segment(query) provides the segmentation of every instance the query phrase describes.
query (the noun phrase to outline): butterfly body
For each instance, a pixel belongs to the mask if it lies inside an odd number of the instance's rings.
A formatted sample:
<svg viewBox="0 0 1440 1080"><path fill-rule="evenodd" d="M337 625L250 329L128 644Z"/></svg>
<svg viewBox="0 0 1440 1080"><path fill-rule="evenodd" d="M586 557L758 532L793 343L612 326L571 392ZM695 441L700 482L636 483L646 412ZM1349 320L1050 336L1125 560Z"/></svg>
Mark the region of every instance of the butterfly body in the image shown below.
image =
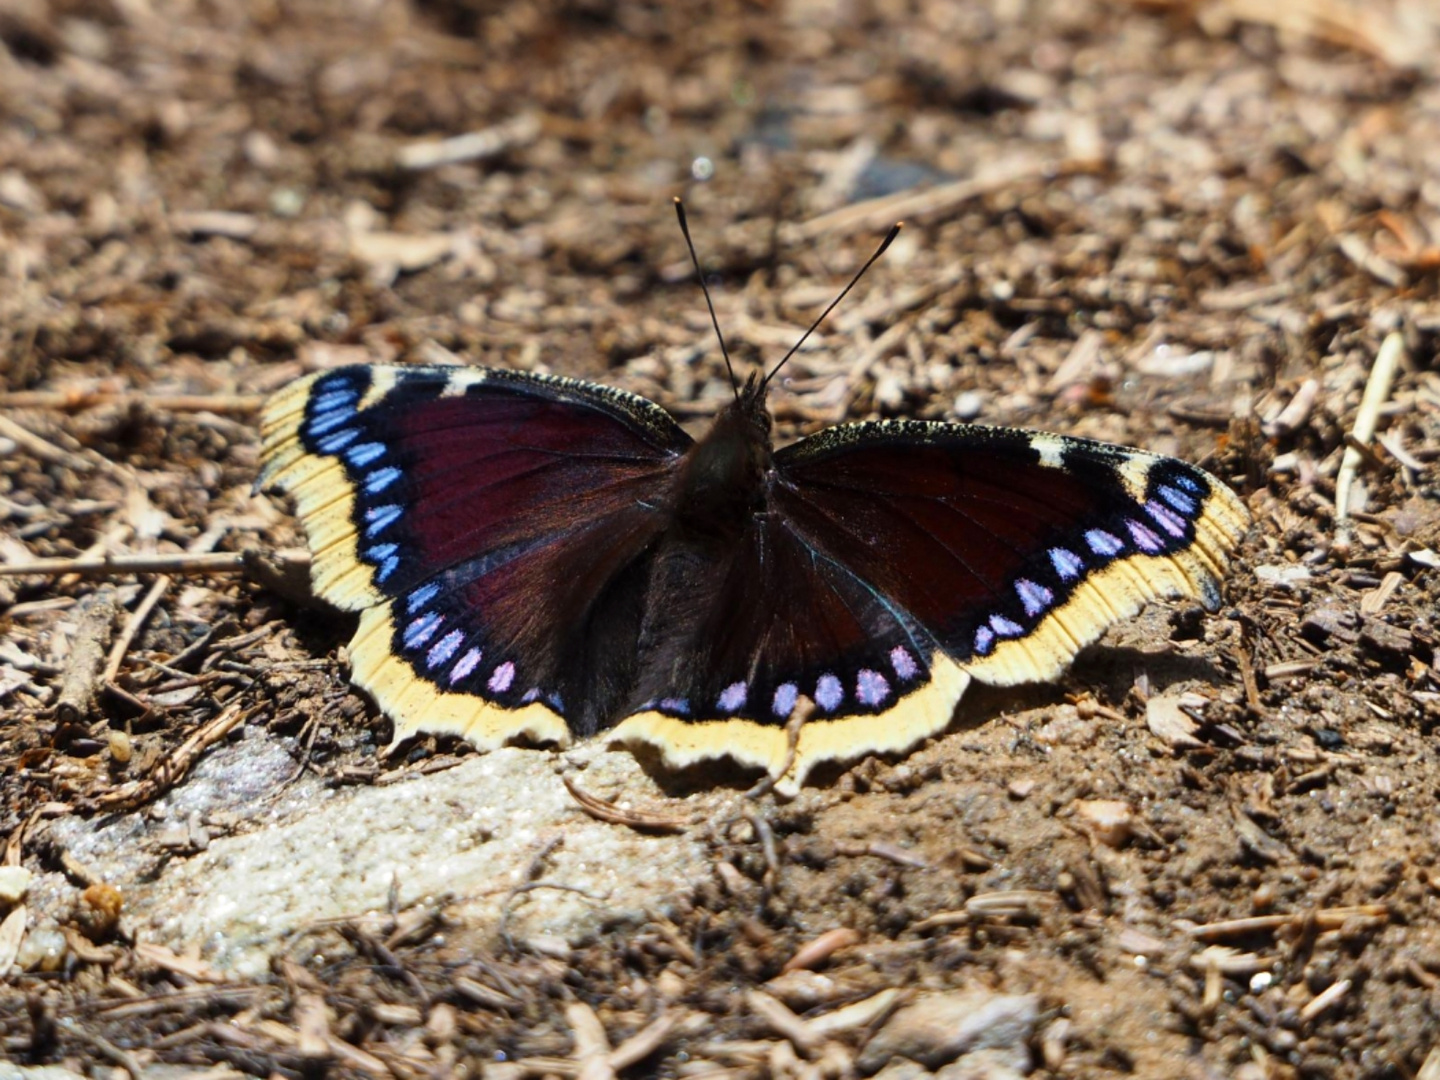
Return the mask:
<svg viewBox="0 0 1440 1080"><path fill-rule="evenodd" d="M1156 596L1194 596L1213 608L1225 566L1249 519L1238 498L1201 470L1169 458L1055 435L912 421L842 425L775 450L763 383L747 383L697 442L652 402L600 385L491 369L352 367L314 375L279 393L266 410L263 480L292 493L315 555L311 573L319 596L363 615L351 652L355 678L394 720L397 740L422 730L458 733L485 747L520 738L559 743L605 731L613 741L648 744L675 767L723 757L775 771L786 757L785 725L802 695L815 702L815 717L802 728L791 783L822 761L904 748L946 727L969 679L1005 683L1051 678L1108 626Z"/></svg>

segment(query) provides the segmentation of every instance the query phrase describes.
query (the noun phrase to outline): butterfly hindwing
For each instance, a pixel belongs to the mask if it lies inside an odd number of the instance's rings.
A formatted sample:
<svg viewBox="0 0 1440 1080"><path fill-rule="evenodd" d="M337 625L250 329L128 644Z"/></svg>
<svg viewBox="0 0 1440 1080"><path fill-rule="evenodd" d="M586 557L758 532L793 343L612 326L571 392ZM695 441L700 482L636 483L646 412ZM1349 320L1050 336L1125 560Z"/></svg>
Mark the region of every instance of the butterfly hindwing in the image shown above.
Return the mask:
<svg viewBox="0 0 1440 1080"><path fill-rule="evenodd" d="M676 769L724 756L778 775L789 750L785 726L802 694L813 703L813 712L801 730L789 782L798 783L816 762L903 749L947 726L969 678L941 650L931 634L845 566L816 549L779 514L756 515L727 562L709 566L710 580L691 581L688 591L704 593L706 601L693 617L667 625L663 647L643 654L638 709L615 728L613 741L650 744Z"/></svg>
<svg viewBox="0 0 1440 1080"><path fill-rule="evenodd" d="M691 441L661 408L633 395L571 380L478 368L355 366L303 379L273 399L264 417L264 482L292 493L310 542L314 591L337 606L364 612L351 654L355 678L396 722L396 741L422 729L463 734L484 746L521 734L563 742L573 729L582 731L626 679L625 664L613 665L596 648L612 632L633 632L635 563L665 524L646 499L675 467Z"/></svg>

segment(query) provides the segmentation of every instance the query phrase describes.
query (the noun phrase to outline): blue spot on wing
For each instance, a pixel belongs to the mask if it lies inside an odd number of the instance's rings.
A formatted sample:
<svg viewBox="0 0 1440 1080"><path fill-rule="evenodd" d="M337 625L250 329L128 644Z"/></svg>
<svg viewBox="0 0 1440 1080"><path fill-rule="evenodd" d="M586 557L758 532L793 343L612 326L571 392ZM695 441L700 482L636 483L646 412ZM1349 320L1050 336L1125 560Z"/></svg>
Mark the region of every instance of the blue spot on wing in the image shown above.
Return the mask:
<svg viewBox="0 0 1440 1080"><path fill-rule="evenodd" d="M338 410L332 413L317 415L312 415L307 425L309 435L315 437L326 433L346 422L351 416L350 410Z"/></svg>
<svg viewBox="0 0 1440 1080"><path fill-rule="evenodd" d="M347 460L355 467L362 468L382 456L385 452L385 446L381 443L372 441L352 447L346 454Z"/></svg>
<svg viewBox="0 0 1440 1080"><path fill-rule="evenodd" d="M408 612L412 614L424 607L439 594L440 588L439 583L431 582L421 587L410 594L407 603Z"/></svg>
<svg viewBox="0 0 1440 1080"><path fill-rule="evenodd" d="M312 399L311 404L312 411L318 413L342 409L353 411L353 404L358 398L358 393L353 389L348 387L336 390L328 390L317 395Z"/></svg>
<svg viewBox="0 0 1440 1080"><path fill-rule="evenodd" d="M323 455L336 455L361 434L356 429L343 429L318 440L316 446Z"/></svg>
<svg viewBox="0 0 1440 1080"><path fill-rule="evenodd" d="M402 508L394 504L388 504L367 509L365 515L368 526L366 530L366 535L373 538L398 519L402 513Z"/></svg>
<svg viewBox="0 0 1440 1080"><path fill-rule="evenodd" d="M388 466L369 475L366 480L365 489L367 494L374 495L379 493L399 479L403 475L398 467Z"/></svg>

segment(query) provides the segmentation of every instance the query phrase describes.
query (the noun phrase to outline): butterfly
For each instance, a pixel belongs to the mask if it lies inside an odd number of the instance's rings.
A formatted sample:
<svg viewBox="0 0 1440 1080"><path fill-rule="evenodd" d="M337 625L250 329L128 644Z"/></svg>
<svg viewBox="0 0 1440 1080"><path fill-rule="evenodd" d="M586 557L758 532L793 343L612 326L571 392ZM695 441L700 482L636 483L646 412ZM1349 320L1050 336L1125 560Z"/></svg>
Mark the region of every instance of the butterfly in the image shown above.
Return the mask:
<svg viewBox="0 0 1440 1080"><path fill-rule="evenodd" d="M1225 570L1250 521L1241 499L1206 471L1172 458L1059 434L903 419L838 425L776 449L767 402L771 377L751 377L695 440L657 403L613 387L556 376L484 367L358 365L312 374L279 391L264 408L261 484L290 493L309 542L314 593L360 618L349 652L353 679L393 721L395 744L421 732L458 734L485 750L516 741L559 744L604 733L611 743L650 748L671 769L727 758L798 786L818 764L906 750L947 727L970 680L1003 685L1055 679L1084 647L1153 598L1191 597L1215 610ZM803 699L809 717L796 733L786 727Z"/></svg>

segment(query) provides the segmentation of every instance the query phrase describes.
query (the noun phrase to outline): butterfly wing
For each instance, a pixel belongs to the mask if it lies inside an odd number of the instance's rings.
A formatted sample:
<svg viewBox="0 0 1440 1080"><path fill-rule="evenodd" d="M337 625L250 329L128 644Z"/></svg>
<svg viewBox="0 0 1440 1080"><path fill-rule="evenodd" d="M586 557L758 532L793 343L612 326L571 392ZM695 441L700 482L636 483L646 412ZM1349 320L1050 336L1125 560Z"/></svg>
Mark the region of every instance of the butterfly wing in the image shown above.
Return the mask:
<svg viewBox="0 0 1440 1080"><path fill-rule="evenodd" d="M662 409L634 395L572 380L479 368L355 366L322 373L292 384L269 402L263 420L262 483L292 493L312 550L312 582L317 595L362 617L350 651L354 678L394 720L396 742L419 730L462 734L484 748L518 736L564 743L571 733L589 733L633 679L629 661L604 653L603 642L636 634L646 558L667 520L660 498L691 440Z"/></svg>
<svg viewBox="0 0 1440 1080"><path fill-rule="evenodd" d="M817 713L801 732L793 783L820 761L902 748L944 728L970 677L998 685L1054 678L1084 646L1152 598L1189 596L1215 608L1222 574L1250 519L1240 499L1204 471L1173 459L1085 440L1022 431L917 422L841 425L776 453L766 515L758 516L718 595L711 621L688 644L688 656L664 669L683 678L657 706L640 710L617 728L617 737L653 744L676 765L719 755L727 747L746 746L742 759L772 767L786 752L782 726L797 691L814 699Z"/></svg>

